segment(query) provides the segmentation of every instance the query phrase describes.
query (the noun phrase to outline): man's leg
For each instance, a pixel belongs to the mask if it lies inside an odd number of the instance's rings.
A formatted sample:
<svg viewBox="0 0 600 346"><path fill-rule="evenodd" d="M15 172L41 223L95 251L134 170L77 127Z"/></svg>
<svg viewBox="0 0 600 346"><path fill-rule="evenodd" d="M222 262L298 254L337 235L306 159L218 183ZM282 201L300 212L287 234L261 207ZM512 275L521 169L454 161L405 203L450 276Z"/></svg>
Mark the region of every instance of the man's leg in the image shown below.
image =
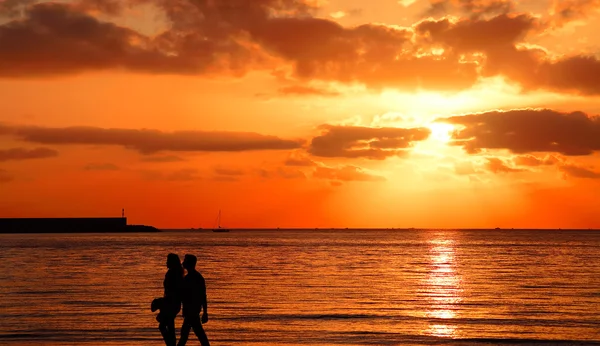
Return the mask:
<svg viewBox="0 0 600 346"><path fill-rule="evenodd" d="M176 346L184 346L186 343L188 339L191 328L192 328L189 322L188 323L188 318L184 318L184 320L181 329L179 342Z"/></svg>
<svg viewBox="0 0 600 346"><path fill-rule="evenodd" d="M209 341L205 332L202 326L200 317L199 316L196 318L194 318L192 325L191 325L193 329L195 334L200 342L202 346L210 346Z"/></svg>

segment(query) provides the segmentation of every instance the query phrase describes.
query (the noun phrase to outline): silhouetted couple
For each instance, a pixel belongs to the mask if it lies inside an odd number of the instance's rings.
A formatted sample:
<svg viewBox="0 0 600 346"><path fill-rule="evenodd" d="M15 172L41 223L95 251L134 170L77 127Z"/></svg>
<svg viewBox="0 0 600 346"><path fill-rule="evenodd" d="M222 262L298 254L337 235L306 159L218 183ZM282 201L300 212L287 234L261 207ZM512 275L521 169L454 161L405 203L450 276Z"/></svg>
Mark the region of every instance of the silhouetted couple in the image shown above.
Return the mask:
<svg viewBox="0 0 600 346"><path fill-rule="evenodd" d="M159 329L167 346L182 346L186 344L191 329L193 329L202 346L209 346L209 342L201 323L208 322L206 287L204 278L195 268L197 260L197 256L186 254L182 264L178 255L172 253L167 256L166 265L168 269L163 283L164 287L164 296L153 300L151 308L153 312L160 309L156 319L159 323ZM182 313L184 318L179 343L176 341L175 319L183 304L183 309ZM184 267L187 273L184 278ZM204 312L200 319L200 311Z"/></svg>

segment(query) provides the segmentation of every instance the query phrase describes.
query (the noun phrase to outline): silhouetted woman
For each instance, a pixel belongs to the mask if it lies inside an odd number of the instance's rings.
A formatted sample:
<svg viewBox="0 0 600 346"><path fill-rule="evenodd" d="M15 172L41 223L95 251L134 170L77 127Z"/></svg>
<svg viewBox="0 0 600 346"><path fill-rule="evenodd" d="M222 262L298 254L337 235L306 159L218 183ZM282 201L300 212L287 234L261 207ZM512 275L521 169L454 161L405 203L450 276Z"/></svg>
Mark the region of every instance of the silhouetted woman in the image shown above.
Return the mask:
<svg viewBox="0 0 600 346"><path fill-rule="evenodd" d="M157 317L159 324L159 329L167 346L176 346L175 319L181 308L181 294L183 286L183 270L179 256L176 254L170 253L167 257L166 265L168 269L163 283L164 287L164 295L159 313Z"/></svg>

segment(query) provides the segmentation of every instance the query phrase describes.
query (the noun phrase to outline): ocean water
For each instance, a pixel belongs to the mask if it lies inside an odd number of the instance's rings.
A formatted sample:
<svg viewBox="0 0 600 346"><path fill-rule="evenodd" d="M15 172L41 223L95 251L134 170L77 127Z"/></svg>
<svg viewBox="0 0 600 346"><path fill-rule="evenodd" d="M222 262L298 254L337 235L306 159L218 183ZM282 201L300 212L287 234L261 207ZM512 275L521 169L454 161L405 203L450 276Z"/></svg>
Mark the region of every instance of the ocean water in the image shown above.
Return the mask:
<svg viewBox="0 0 600 346"><path fill-rule="evenodd" d="M479 231L427 230L303 231L281 230L277 231L187 232L170 232L142 234L86 234L0 235L0 345L163 345L150 304L152 298L161 296L166 256L169 252L197 254L198 268L207 280L210 319L205 328L212 345L473 345L519 344L576 345L600 344L600 231L555 231L495 230ZM196 339L191 338L187 345L200 345Z"/></svg>

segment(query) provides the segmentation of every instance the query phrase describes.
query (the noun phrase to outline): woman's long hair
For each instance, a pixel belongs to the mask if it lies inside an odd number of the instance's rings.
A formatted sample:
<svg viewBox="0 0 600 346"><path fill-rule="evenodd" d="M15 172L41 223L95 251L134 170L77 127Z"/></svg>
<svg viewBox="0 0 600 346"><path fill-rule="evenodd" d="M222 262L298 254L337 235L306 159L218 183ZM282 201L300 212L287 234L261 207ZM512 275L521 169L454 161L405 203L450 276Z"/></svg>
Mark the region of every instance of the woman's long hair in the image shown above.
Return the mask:
<svg viewBox="0 0 600 346"><path fill-rule="evenodd" d="M184 271L183 273L183 268L179 257L177 254L171 253L167 255L167 268L171 271L178 273L183 277Z"/></svg>

